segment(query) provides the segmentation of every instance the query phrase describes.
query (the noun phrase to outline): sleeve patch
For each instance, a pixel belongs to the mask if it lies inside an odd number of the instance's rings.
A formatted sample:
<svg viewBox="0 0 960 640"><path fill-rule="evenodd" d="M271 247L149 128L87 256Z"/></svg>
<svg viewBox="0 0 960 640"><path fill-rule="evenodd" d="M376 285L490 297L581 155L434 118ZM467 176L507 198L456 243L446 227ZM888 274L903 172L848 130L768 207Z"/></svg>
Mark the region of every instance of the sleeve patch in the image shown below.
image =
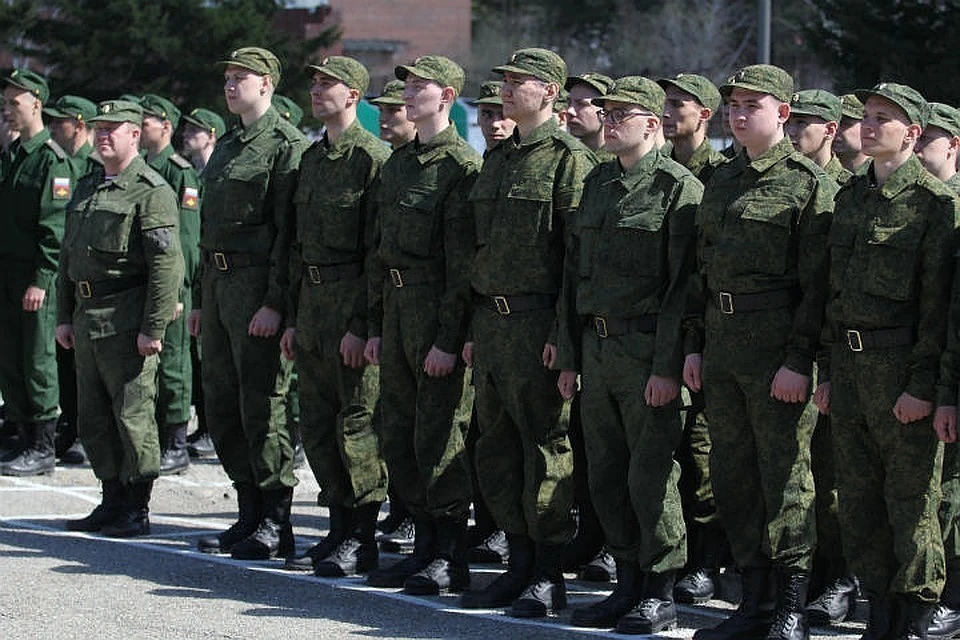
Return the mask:
<svg viewBox="0 0 960 640"><path fill-rule="evenodd" d="M199 193L198 189L190 187L185 187L184 190L181 202L181 207L185 209L196 210L198 209L199 201Z"/></svg>
<svg viewBox="0 0 960 640"><path fill-rule="evenodd" d="M52 187L53 199L58 200L70 200L72 193L72 191L70 178L66 177L52 177Z"/></svg>
<svg viewBox="0 0 960 640"><path fill-rule="evenodd" d="M172 233L170 227L162 227L148 230L143 232L146 239L153 243L155 247L162 251L166 251L170 246L172 239Z"/></svg>

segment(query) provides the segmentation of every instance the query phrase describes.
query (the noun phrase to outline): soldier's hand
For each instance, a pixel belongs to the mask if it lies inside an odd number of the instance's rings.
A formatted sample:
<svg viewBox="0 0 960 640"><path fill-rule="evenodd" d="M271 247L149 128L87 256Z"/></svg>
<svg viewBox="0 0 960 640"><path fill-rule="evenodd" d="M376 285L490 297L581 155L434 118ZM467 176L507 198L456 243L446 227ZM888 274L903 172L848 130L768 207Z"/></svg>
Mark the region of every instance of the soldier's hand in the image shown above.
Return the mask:
<svg viewBox="0 0 960 640"><path fill-rule="evenodd" d="M193 309L188 316L187 324L190 335L196 338L200 336L202 324L201 323L202 315L200 309Z"/></svg>
<svg viewBox="0 0 960 640"><path fill-rule="evenodd" d="M826 415L830 415L831 389L829 381L818 385L813 396L813 402L821 414Z"/></svg>
<svg viewBox="0 0 960 640"><path fill-rule="evenodd" d="M280 328L281 314L273 309L262 305L257 311L252 318L248 326L248 335L255 337L271 337L277 334Z"/></svg>
<svg viewBox="0 0 960 640"><path fill-rule="evenodd" d="M557 346L546 342L543 349L542 356L543 366L548 369L552 370L556 368L557 358Z"/></svg>
<svg viewBox="0 0 960 640"><path fill-rule="evenodd" d="M348 331L341 339L339 351L343 359L344 365L351 368L359 369L366 365L365 352L366 340Z"/></svg>
<svg viewBox="0 0 960 640"><path fill-rule="evenodd" d="M473 367L474 359L474 350L475 342L469 341L464 343L463 348L461 354L462 359L468 367Z"/></svg>
<svg viewBox="0 0 960 640"><path fill-rule="evenodd" d="M701 376L702 370L702 353L691 353L686 356L683 367L683 377L684 383L692 392L700 392L702 388L702 380Z"/></svg>
<svg viewBox="0 0 960 640"><path fill-rule="evenodd" d="M22 298L22 307L24 311L31 312L36 312L41 308L45 299L45 290L32 285L26 288Z"/></svg>
<svg viewBox="0 0 960 640"><path fill-rule="evenodd" d="M280 349L283 356L289 360L295 360L295 354L294 344L295 336L295 327L288 327L281 336L280 345Z"/></svg>
<svg viewBox="0 0 960 640"><path fill-rule="evenodd" d="M644 394L644 398L648 405L655 408L665 406L674 400L679 395L679 385L677 381L672 378L661 376L651 375L647 382Z"/></svg>
<svg viewBox="0 0 960 640"><path fill-rule="evenodd" d="M379 366L381 363L381 337L376 336L374 337L368 337L364 351L364 356L367 362L373 365Z"/></svg>
<svg viewBox="0 0 960 640"><path fill-rule="evenodd" d="M159 354L162 350L162 339L155 339L140 333L137 337L137 348L140 355L144 357Z"/></svg>
<svg viewBox="0 0 960 640"><path fill-rule="evenodd" d="M73 329L72 324L59 324L56 328L56 341L65 349L73 349L75 345L75 335Z"/></svg>
<svg viewBox="0 0 960 640"><path fill-rule="evenodd" d="M939 439L946 443L952 443L957 441L957 406L941 406L936 409L934 416L933 425Z"/></svg>
<svg viewBox="0 0 960 640"><path fill-rule="evenodd" d="M930 415L933 410L933 402L921 400L905 392L899 396L894 406L893 412L898 421L902 424L908 424L922 419Z"/></svg>
<svg viewBox="0 0 960 640"><path fill-rule="evenodd" d="M563 370L559 375L557 385L559 391L564 400L569 400L573 398L577 391L577 372L572 370Z"/></svg>
<svg viewBox="0 0 960 640"><path fill-rule="evenodd" d="M809 393L810 380L810 376L805 375L795 372L782 365L775 375L771 387L771 396L780 401L790 403L800 403L806 401Z"/></svg>
<svg viewBox="0 0 960 640"><path fill-rule="evenodd" d="M457 354L445 352L433 345L427 355L424 362L424 370L427 375L431 377L443 377L452 373L456 365Z"/></svg>
<svg viewBox="0 0 960 640"><path fill-rule="evenodd" d="M182 314L184 309L184 305L182 302L178 302L176 306L173 314L171 320L172 322L177 320Z"/></svg>

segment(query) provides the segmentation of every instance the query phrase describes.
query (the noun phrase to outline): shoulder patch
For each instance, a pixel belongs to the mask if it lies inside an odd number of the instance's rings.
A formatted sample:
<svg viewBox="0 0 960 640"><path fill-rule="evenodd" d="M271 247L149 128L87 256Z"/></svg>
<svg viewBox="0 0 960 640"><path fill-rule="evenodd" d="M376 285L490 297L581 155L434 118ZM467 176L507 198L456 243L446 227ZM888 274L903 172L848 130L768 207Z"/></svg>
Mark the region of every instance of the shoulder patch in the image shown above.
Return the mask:
<svg viewBox="0 0 960 640"><path fill-rule="evenodd" d="M151 168L147 167L141 174L142 178L150 185L156 187L168 185L165 179L157 172Z"/></svg>
<svg viewBox="0 0 960 640"><path fill-rule="evenodd" d="M52 138L48 138L45 143L55 154L61 161L69 159L65 151Z"/></svg>
<svg viewBox="0 0 960 640"><path fill-rule="evenodd" d="M198 189L191 187L184 187L184 188L181 200L181 209L197 210L199 205L199 193Z"/></svg>
<svg viewBox="0 0 960 640"><path fill-rule="evenodd" d="M175 165L183 169L188 169L192 168L192 164L187 160L175 152L170 158L171 162Z"/></svg>
<svg viewBox="0 0 960 640"><path fill-rule="evenodd" d="M70 177L52 177L52 198L55 200L69 200L72 195L72 189Z"/></svg>

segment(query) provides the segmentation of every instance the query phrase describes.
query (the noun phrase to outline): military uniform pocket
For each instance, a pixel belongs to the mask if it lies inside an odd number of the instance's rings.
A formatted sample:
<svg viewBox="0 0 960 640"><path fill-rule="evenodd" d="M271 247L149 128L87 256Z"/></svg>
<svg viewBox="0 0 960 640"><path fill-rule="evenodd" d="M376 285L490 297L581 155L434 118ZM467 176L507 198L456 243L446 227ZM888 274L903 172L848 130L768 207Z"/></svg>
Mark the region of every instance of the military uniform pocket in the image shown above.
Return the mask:
<svg viewBox="0 0 960 640"><path fill-rule="evenodd" d="M231 166L227 178L227 205L224 210L230 221L242 224L262 224L263 203L267 192L269 180L269 169L263 165L245 165Z"/></svg>
<svg viewBox="0 0 960 640"><path fill-rule="evenodd" d="M341 192L329 200L317 203L318 212L321 222L318 227L322 229L322 242L333 249L350 252L359 251L364 243L361 234L363 214L360 207L362 196L359 192L351 190Z"/></svg>
<svg viewBox="0 0 960 640"><path fill-rule="evenodd" d="M743 250L741 254L744 261L752 263L756 272L779 275L786 274L791 254L790 245L794 216L794 207L779 200L762 200L749 202L744 205L739 217L742 230L740 237Z"/></svg>
<svg viewBox="0 0 960 640"><path fill-rule="evenodd" d="M550 233L552 225L552 183L529 181L520 181L512 186L507 196L512 225L503 231L512 236L522 245L531 246L540 244L541 236Z"/></svg>
<svg viewBox="0 0 960 640"><path fill-rule="evenodd" d="M108 206L100 205L91 215L90 224L91 231L90 240L90 246L95 250L107 253L122 254L128 253L130 233L134 218L134 213L121 205Z"/></svg>
<svg viewBox="0 0 960 640"><path fill-rule="evenodd" d="M910 224L890 226L875 224L867 235L863 253L864 261L858 270L863 291L868 294L893 300L904 301L910 299L914 289L914 275L919 245L922 237L922 230L919 226Z"/></svg>
<svg viewBox="0 0 960 640"><path fill-rule="evenodd" d="M661 232L664 220L663 209L643 206L642 204L622 211L621 217L610 235L609 245L604 250L608 258L622 275L641 275L654 276L660 273L663 260L664 236Z"/></svg>
<svg viewBox="0 0 960 640"><path fill-rule="evenodd" d="M398 241L402 251L408 254L419 257L430 257L432 253L434 235L436 191L423 189L425 190L409 190L402 199L399 206L400 224Z"/></svg>

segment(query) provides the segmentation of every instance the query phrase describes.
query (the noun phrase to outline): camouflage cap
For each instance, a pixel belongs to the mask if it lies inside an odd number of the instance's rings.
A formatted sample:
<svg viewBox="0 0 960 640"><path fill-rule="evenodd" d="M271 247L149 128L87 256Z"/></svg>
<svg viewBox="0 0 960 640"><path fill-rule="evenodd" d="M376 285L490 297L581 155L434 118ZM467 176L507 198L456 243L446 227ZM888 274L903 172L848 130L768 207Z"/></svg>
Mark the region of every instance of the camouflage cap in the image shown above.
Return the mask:
<svg viewBox="0 0 960 640"><path fill-rule="evenodd" d="M555 82L562 87L566 85L567 75L567 69L566 64L560 56L552 51L540 48L524 48L514 52L507 63L493 68L493 72L500 73L510 72L532 76L544 82Z"/></svg>
<svg viewBox="0 0 960 640"><path fill-rule="evenodd" d="M820 118L827 122L839 122L842 117L842 104L840 98L829 92L821 89L814 89L801 91L793 94L790 102L791 114L812 116Z"/></svg>
<svg viewBox="0 0 960 640"><path fill-rule="evenodd" d="M211 110L203 108L196 108L183 116L183 119L190 124L205 130L216 136L222 135L225 130L225 122L219 115Z"/></svg>
<svg viewBox="0 0 960 640"><path fill-rule="evenodd" d="M724 97L728 97L734 88L738 88L771 95L782 102L789 102L794 92L794 82L790 74L777 66L765 64L749 65L741 69L735 74L729 77L726 83L719 88L720 94Z"/></svg>
<svg viewBox="0 0 960 640"><path fill-rule="evenodd" d="M117 99L138 104L140 104L141 98L142 97L132 94L127 93L122 95Z"/></svg>
<svg viewBox="0 0 960 640"><path fill-rule="evenodd" d="M930 113L928 125L937 127L947 132L951 137L960 136L960 110L946 104L932 101L929 105Z"/></svg>
<svg viewBox="0 0 960 640"><path fill-rule="evenodd" d="M302 119L304 114L303 110L290 98L286 96L278 94L274 94L271 100L272 104L282 117L293 125L298 126Z"/></svg>
<svg viewBox="0 0 960 640"><path fill-rule="evenodd" d="M129 122L140 126L142 122L143 111L141 106L137 103L123 100L110 100L99 103L97 110L97 115L90 119L90 122Z"/></svg>
<svg viewBox="0 0 960 640"><path fill-rule="evenodd" d="M377 105L392 105L397 106L405 104L403 97L404 83L399 80L395 79L389 81L385 84L381 95L371 100L371 103Z"/></svg>
<svg viewBox="0 0 960 640"><path fill-rule="evenodd" d="M259 47L244 47L232 51L226 60L221 60L216 64L223 65L234 65L248 69L262 76L271 76L274 86L278 85L281 77L281 64L278 58L269 50Z"/></svg>
<svg viewBox="0 0 960 640"><path fill-rule="evenodd" d="M842 117L857 120L863 120L863 104L859 98L853 94L845 94L840 97L842 108Z"/></svg>
<svg viewBox="0 0 960 640"><path fill-rule="evenodd" d="M363 95L367 90L369 83L369 72L363 64L352 58L344 56L330 56L322 59L319 64L311 64L306 67L314 72L326 75L342 82L348 87L357 90Z"/></svg>
<svg viewBox="0 0 960 640"><path fill-rule="evenodd" d="M503 106L502 95L502 89L503 83L499 81L486 81L481 84L478 98L474 102L475 105L489 104L499 106Z"/></svg>
<svg viewBox="0 0 960 640"><path fill-rule="evenodd" d="M447 57L436 55L426 55L418 58L410 65L400 65L395 68L395 76L401 80L406 80L408 74L436 82L443 87L449 86L454 88L458 95L462 91L465 80L465 73L461 66Z"/></svg>
<svg viewBox="0 0 960 640"><path fill-rule="evenodd" d="M70 95L64 95L59 98L49 106L43 108L43 114L51 118L66 119L73 119L81 122L88 121L97 114L97 107L95 103L82 97Z"/></svg>
<svg viewBox="0 0 960 640"><path fill-rule="evenodd" d="M881 97L894 103L906 114L908 121L912 124L917 124L922 127L926 127L929 117L929 105L922 95L914 89L906 85L889 82L882 82L867 90L859 90L854 93L865 104L870 96Z"/></svg>
<svg viewBox="0 0 960 640"><path fill-rule="evenodd" d="M656 81L664 89L671 85L690 95L701 105L716 113L721 103L721 95L716 86L707 78L701 75L686 73L682 73L670 78L661 78Z"/></svg>
<svg viewBox="0 0 960 640"><path fill-rule="evenodd" d="M12 70L4 79L5 84L19 88L32 94L42 103L46 103L50 97L49 86L43 77L36 73L27 69L21 69L17 68Z"/></svg>
<svg viewBox="0 0 960 640"><path fill-rule="evenodd" d="M595 72L587 72L582 74L568 77L564 87L569 91L577 84L585 84L596 90L602 95L606 94L614 84L614 80L608 76Z"/></svg>
<svg viewBox="0 0 960 640"><path fill-rule="evenodd" d="M605 95L591 100L596 105L602 107L609 101L638 105L642 108L650 111L661 118L663 114L665 95L663 88L657 83L647 78L640 76L626 76L617 79L609 92Z"/></svg>
<svg viewBox="0 0 960 640"><path fill-rule="evenodd" d="M153 116L170 122L172 129L176 129L180 121L181 113L179 109L169 100L155 94L146 94L141 97L140 102L144 116Z"/></svg>

